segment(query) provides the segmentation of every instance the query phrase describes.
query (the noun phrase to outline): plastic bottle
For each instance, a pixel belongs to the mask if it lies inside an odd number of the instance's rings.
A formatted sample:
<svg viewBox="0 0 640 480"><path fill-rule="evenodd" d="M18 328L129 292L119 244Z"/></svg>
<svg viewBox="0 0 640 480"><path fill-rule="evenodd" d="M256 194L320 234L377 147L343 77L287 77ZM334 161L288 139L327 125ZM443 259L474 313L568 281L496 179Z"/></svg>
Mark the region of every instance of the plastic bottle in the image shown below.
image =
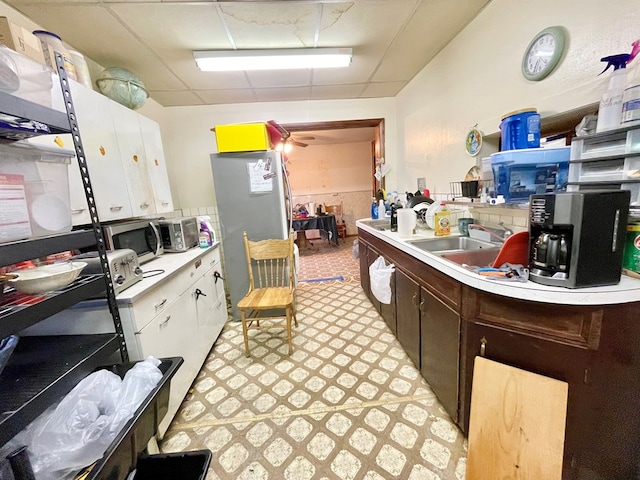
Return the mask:
<svg viewBox="0 0 640 480"><path fill-rule="evenodd" d="M199 239L199 244L200 248L208 248L209 246L209 241L210 237L208 233L201 229L200 228Z"/></svg>
<svg viewBox="0 0 640 480"><path fill-rule="evenodd" d="M620 126L624 91L627 85L627 74L626 65L630 59L630 54L619 54L601 58L602 61L608 64L601 74L613 66L614 70L610 76L607 90L605 91L600 100L596 130L596 133L617 128Z"/></svg>
<svg viewBox="0 0 640 480"><path fill-rule="evenodd" d="M386 207L384 201L385 200L380 199L378 202L378 218L385 218L386 212Z"/></svg>
<svg viewBox="0 0 640 480"><path fill-rule="evenodd" d="M625 125L636 123L640 123L640 65L635 65L633 68L629 69L628 76L627 86L623 94L623 102L621 118L621 123ZM627 65L640 53L640 40L636 40L632 45L632 51Z"/></svg>
<svg viewBox="0 0 640 480"><path fill-rule="evenodd" d="M376 197L372 197L371 214L371 218L374 219L378 219L378 204L375 198Z"/></svg>
<svg viewBox="0 0 640 480"><path fill-rule="evenodd" d="M206 236L206 246L210 246L213 244L213 240L211 232L206 222L201 220L200 225L200 231L201 233L199 241L200 241L200 245L202 248L202 234L203 232Z"/></svg>
<svg viewBox="0 0 640 480"><path fill-rule="evenodd" d="M435 213L434 218L435 232L435 236L446 236L450 235L450 213L445 203L441 203L439 209Z"/></svg>

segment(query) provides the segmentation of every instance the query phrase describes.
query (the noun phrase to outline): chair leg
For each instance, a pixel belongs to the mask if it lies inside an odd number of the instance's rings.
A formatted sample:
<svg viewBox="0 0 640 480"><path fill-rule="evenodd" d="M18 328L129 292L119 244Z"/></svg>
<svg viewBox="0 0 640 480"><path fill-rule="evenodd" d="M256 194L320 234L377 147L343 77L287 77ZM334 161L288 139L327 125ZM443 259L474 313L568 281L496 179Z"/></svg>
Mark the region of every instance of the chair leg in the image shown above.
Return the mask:
<svg viewBox="0 0 640 480"><path fill-rule="evenodd" d="M293 312L292 314L294 322L296 328L298 327L297 314L297 308L295 298L295 296L294 295L293 301L292 312Z"/></svg>
<svg viewBox="0 0 640 480"><path fill-rule="evenodd" d="M248 335L248 330L246 322L245 311L241 309L241 317L243 332L245 351L246 358L250 356L249 348Z"/></svg>
<svg viewBox="0 0 640 480"><path fill-rule="evenodd" d="M288 340L289 350L288 354L291 355L292 353L292 308L290 305L286 310L286 316L287 330Z"/></svg>

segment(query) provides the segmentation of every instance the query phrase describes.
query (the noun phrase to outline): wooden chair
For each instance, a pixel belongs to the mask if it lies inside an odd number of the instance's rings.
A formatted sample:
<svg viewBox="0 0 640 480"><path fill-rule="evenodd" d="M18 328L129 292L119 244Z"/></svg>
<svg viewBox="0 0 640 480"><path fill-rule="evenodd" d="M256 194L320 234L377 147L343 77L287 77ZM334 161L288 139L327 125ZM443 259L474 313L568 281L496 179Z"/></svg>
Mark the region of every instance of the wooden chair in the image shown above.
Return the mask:
<svg viewBox="0 0 640 480"><path fill-rule="evenodd" d="M281 328L275 321L285 319L289 349L289 356L292 352L292 320L298 326L295 314L294 288L294 244L295 232L291 231L289 238L285 240L269 239L255 242L248 239L246 232L243 233L249 276L249 291L237 304L241 314L246 357L250 356L248 333L249 329L256 329L267 330L273 328ZM267 311L285 309L284 315L272 316L273 312L267 312L270 316L261 316ZM267 320L266 324L259 324L262 320Z"/></svg>
<svg viewBox="0 0 640 480"><path fill-rule="evenodd" d="M327 213L334 215L336 219L337 230L338 234L338 238L346 239L347 235L347 230L345 221L343 219L343 202L341 201L339 205L327 205L326 208Z"/></svg>

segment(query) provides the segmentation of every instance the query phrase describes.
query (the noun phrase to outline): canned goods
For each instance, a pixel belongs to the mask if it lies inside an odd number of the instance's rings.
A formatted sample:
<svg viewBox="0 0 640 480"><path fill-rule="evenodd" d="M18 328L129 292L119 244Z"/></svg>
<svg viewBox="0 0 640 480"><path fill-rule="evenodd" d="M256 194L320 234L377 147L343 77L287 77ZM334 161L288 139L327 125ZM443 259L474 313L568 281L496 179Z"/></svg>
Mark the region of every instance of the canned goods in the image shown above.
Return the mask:
<svg viewBox="0 0 640 480"><path fill-rule="evenodd" d="M622 267L625 269L640 273L640 221L628 222L627 228L627 232L623 258Z"/></svg>

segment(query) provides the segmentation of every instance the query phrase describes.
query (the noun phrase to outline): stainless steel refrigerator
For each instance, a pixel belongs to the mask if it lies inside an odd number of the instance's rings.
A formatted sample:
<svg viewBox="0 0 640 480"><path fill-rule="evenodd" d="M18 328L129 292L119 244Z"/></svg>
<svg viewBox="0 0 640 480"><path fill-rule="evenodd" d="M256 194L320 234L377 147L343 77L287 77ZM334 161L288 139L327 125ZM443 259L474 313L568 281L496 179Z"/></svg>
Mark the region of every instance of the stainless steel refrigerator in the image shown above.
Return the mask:
<svg viewBox="0 0 640 480"><path fill-rule="evenodd" d="M225 153L211 154L211 160L217 206L219 215L226 276L234 320L240 320L240 313L237 308L237 302L248 292L249 282L246 258L242 232L246 231L249 239L254 241L272 238L286 239L290 228L290 219L291 197L289 184L281 154L274 151L263 151L259 152Z"/></svg>

